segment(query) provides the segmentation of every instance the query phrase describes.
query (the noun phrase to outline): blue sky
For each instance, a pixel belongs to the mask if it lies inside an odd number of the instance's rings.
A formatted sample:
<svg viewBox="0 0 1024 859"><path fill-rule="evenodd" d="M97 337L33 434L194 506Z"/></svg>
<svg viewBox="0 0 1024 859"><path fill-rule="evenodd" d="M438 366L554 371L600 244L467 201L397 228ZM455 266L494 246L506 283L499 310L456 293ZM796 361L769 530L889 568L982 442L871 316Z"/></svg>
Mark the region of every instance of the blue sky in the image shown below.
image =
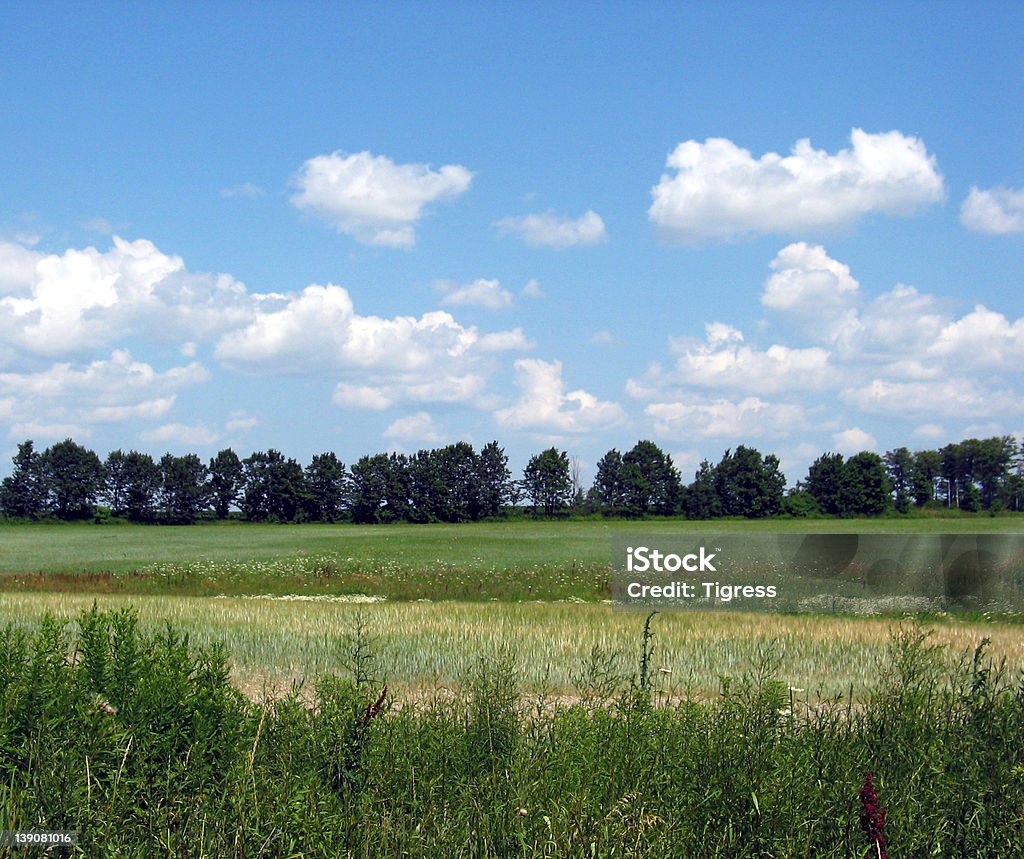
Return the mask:
<svg viewBox="0 0 1024 859"><path fill-rule="evenodd" d="M532 454L554 443L580 459L588 478L602 453L649 437L673 455L688 481L700 460L744 443L779 455L791 483L821 451L935 447L971 435L1024 434L1024 306L1019 282L1024 252L1024 19L1017 4L875 3L212 4L9 4L0 16L0 425L8 453L25 437L42 446L70 435L104 454L113 448L200 453L278 448L302 461L330 449L349 462L365 453L499 439L518 471Z"/></svg>

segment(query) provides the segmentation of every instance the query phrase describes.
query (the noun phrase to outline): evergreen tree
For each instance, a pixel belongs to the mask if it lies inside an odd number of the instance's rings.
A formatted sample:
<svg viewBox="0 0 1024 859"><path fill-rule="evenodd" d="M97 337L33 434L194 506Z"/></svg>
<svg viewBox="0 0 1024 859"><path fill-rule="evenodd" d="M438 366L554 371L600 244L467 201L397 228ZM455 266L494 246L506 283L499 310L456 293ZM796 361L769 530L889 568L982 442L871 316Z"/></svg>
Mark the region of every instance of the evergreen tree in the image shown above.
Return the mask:
<svg viewBox="0 0 1024 859"><path fill-rule="evenodd" d="M94 452L79 445L69 438L46 449L41 456L40 467L49 507L59 517L65 519L92 517L97 498L102 488L103 470L102 462Z"/></svg>
<svg viewBox="0 0 1024 859"><path fill-rule="evenodd" d="M571 485L568 454L553 447L532 457L525 468L523 481L525 492L531 499L535 512L542 510L550 517L557 510L567 507L571 500Z"/></svg>
<svg viewBox="0 0 1024 859"><path fill-rule="evenodd" d="M814 498L821 512L827 515L840 516L844 514L843 491L843 456L838 453L826 453L816 459L809 470L805 488Z"/></svg>
<svg viewBox="0 0 1024 859"><path fill-rule="evenodd" d="M892 502L890 485L882 458L876 453L864 451L855 455L845 462L842 469L841 490L843 515L857 515L868 516L879 515L885 512Z"/></svg>
<svg viewBox="0 0 1024 859"><path fill-rule="evenodd" d="M305 470L305 480L307 492L307 504L308 518L313 521L328 522L337 522L341 517L348 489L348 477L344 465L333 452L326 452L314 456Z"/></svg>
<svg viewBox="0 0 1024 859"><path fill-rule="evenodd" d="M195 453L178 456L167 453L161 459L159 464L161 479L161 505L166 519L171 522L182 524L193 523L206 508L209 499L208 468Z"/></svg>
<svg viewBox="0 0 1024 859"><path fill-rule="evenodd" d="M210 462L208 468L210 475L210 490L215 512L219 520L227 519L232 506L238 503L245 484L245 475L243 465L237 454L232 449L228 448L219 452Z"/></svg>
<svg viewBox="0 0 1024 859"><path fill-rule="evenodd" d="M0 508L6 516L35 519L42 515L45 510L46 497L41 455L34 450L33 440L27 440L18 445L18 450L13 459L14 469L12 474L4 479L0 485Z"/></svg>

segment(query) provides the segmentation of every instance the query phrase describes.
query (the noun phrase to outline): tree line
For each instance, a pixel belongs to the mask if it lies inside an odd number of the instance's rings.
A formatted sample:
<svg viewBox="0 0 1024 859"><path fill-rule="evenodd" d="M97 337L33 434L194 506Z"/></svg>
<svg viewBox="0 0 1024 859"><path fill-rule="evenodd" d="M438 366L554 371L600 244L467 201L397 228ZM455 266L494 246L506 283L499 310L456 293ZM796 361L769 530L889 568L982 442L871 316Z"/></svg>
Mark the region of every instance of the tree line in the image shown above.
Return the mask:
<svg viewBox="0 0 1024 859"><path fill-rule="evenodd" d="M911 451L904 446L881 455L866 451L847 458L831 452L818 456L805 477L788 490L778 457L744 445L726 451L716 465L704 459L687 485L669 455L647 439L624 453L612 448L598 461L593 485L582 487L579 461L553 446L531 457L519 480L512 477L504 450L493 440L478 452L467 441L418 452L367 454L348 467L332 452L317 454L304 466L275 449L254 452L243 459L228 447L205 463L197 454L163 455L158 461L145 452L114 450L105 459L69 438L38 452L30 439L18 445L12 474L0 482L0 513L9 518L107 519L114 516L136 522L186 524L202 519L238 518L258 522L457 523L491 518L527 509L538 517L574 514L620 517L681 516L694 519L885 515L932 506L972 511L1020 510L1024 504L1024 446L1010 436L969 439L934 450Z"/></svg>

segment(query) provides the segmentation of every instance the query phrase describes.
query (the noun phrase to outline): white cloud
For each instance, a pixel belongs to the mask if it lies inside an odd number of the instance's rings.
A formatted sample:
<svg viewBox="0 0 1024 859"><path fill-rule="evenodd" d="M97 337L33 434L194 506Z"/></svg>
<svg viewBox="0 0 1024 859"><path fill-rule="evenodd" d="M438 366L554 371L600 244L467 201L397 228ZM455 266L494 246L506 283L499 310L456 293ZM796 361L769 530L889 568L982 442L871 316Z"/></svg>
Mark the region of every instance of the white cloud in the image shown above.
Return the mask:
<svg viewBox="0 0 1024 859"><path fill-rule="evenodd" d="M698 436L709 438L753 438L786 435L807 422L803 409L794 404L768 402L757 397L747 397L737 402L723 398L710 401L695 397L686 401L652 403L645 408L645 414L653 420L657 434L673 439L686 440Z"/></svg>
<svg viewBox="0 0 1024 859"><path fill-rule="evenodd" d="M205 425L201 424L171 423L140 433L140 438L147 443L162 443L171 445L180 449L192 446L203 447L214 444L221 437L219 432Z"/></svg>
<svg viewBox="0 0 1024 859"><path fill-rule="evenodd" d="M973 311L960 319L943 327L927 351L929 355L951 360L961 367L965 365L1011 369L1017 373L1024 356L1024 317L1011 323L1003 314L991 311L979 304Z"/></svg>
<svg viewBox="0 0 1024 859"><path fill-rule="evenodd" d="M448 364L467 356L477 348L481 337L475 328L462 327L447 311L433 311L419 317L401 316L388 319L356 314L349 294L344 288L330 284L326 286L312 285L266 311L259 311L249 325L225 335L218 342L215 353L219 359L238 366L258 367L273 372L306 372L312 365L320 370L332 368L388 369L398 371L437 369L438 363Z"/></svg>
<svg viewBox="0 0 1024 859"><path fill-rule="evenodd" d="M4 292L30 288L39 261L44 255L20 244L9 242L0 242L0 291Z"/></svg>
<svg viewBox="0 0 1024 859"><path fill-rule="evenodd" d="M44 370L25 373L0 372L0 395L5 395L11 405L5 418L17 427L52 427L72 426L83 434L88 434L92 425L102 423L147 422L164 417L176 403L176 390L208 381L209 373L201 364L194 363L160 372L147 363L135 360L126 350L117 350L110 357L82 365L60 362ZM62 431L40 432L42 436L60 435Z"/></svg>
<svg viewBox="0 0 1024 859"><path fill-rule="evenodd" d="M545 294L542 289L540 281L532 277L525 285L520 292L521 295L525 297L537 298L544 297Z"/></svg>
<svg viewBox="0 0 1024 859"><path fill-rule="evenodd" d="M264 196L266 192L260 185L248 182L221 189L220 196L226 198L239 198L254 199Z"/></svg>
<svg viewBox="0 0 1024 859"><path fill-rule="evenodd" d="M813 148L808 138L797 141L788 157L770 151L757 159L728 139L711 138L702 143L691 139L679 144L666 161L673 174L664 174L652 191L653 202L648 215L668 239L689 243L727 240L751 233L783 233L849 227L869 213L908 215L924 205L942 200L944 193L943 180L937 171L935 161L920 139L894 131L874 135L855 128L850 134L851 147L832 154Z"/></svg>
<svg viewBox="0 0 1024 859"><path fill-rule="evenodd" d="M339 152L314 157L304 163L295 180L298 191L290 200L295 207L319 215L339 232L353 236L357 241L367 244L403 248L413 247L416 239L414 225L422 216L424 207L431 202L456 198L467 190L474 175L462 165L447 165L434 172L426 163L396 164L388 158L365 151L349 155Z"/></svg>
<svg viewBox="0 0 1024 859"><path fill-rule="evenodd" d="M815 338L827 342L836 340L843 331L852 325L855 314L853 306L859 297L859 283L851 274L849 266L830 258L822 246L798 242L787 246L780 251L770 265L774 273L764 282L760 303L772 310L795 319L815 334Z"/></svg>
<svg viewBox="0 0 1024 859"><path fill-rule="evenodd" d="M86 420L93 422L118 422L137 419L150 420L161 417L169 411L175 402L176 396L171 396L143 401L132 405L104 406L86 410L83 415Z"/></svg>
<svg viewBox="0 0 1024 859"><path fill-rule="evenodd" d="M837 451L847 456L856 454L861 452L874 450L877 446L877 441L874 436L858 427L853 427L834 433L832 437Z"/></svg>
<svg viewBox="0 0 1024 859"><path fill-rule="evenodd" d="M982 416L1019 411L1024 404L1020 396L1011 389L994 390L979 380L961 376L922 381L901 382L877 378L861 386L846 389L840 392L840 400L864 412L892 417L917 417L938 416L947 417Z"/></svg>
<svg viewBox="0 0 1024 859"><path fill-rule="evenodd" d="M558 361L549 362L539 359L520 359L515 362L515 383L521 393L518 401L510 407L495 412L495 418L500 425L509 429L528 430L549 434L568 433L580 433L621 424L625 419L625 413L619 404L600 400L584 390L566 392L562 376L562 364Z"/></svg>
<svg viewBox="0 0 1024 859"><path fill-rule="evenodd" d="M458 285L442 282L435 285L443 294L442 304L456 306L472 306L492 310L499 310L511 307L513 302L512 293L502 288L498 280L481 278L467 284Z"/></svg>
<svg viewBox="0 0 1024 859"><path fill-rule="evenodd" d="M794 348L779 344L770 345L766 350L757 350L744 344L741 331L721 323L706 324L706 340L700 341L690 338L674 338L670 340L670 351L679 356L673 372L649 374L649 381L660 385L689 385L708 388L737 390L751 393L772 394L783 391L824 389L833 383L836 373L830 362L829 351L818 347Z"/></svg>
<svg viewBox="0 0 1024 859"><path fill-rule="evenodd" d="M397 419L384 430L383 437L406 443L434 444L443 441L443 436L430 414L426 412L420 412L416 414Z"/></svg>
<svg viewBox="0 0 1024 859"><path fill-rule="evenodd" d="M225 425L225 430L230 433L235 433L244 432L254 428L260 424L259 420L255 417L249 415L243 411L233 413Z"/></svg>
<svg viewBox="0 0 1024 859"><path fill-rule="evenodd" d="M559 215L553 212L536 213L518 217L506 217L494 223L502 235L513 234L518 236L529 245L539 247L562 248L593 245L606 241L607 233L603 219L591 209L577 219Z"/></svg>
<svg viewBox="0 0 1024 859"><path fill-rule="evenodd" d="M368 410L384 410L389 408L395 403L386 388L369 385L360 385L342 382L335 387L332 400L335 404L340 406Z"/></svg>
<svg viewBox="0 0 1024 859"><path fill-rule="evenodd" d="M115 236L109 251L69 249L62 254L40 254L15 245L0 245L0 277L8 273L8 295L0 299L0 335L8 345L29 354L53 357L79 353L116 342L134 334L143 334L152 339L199 338L239 323L251 315L252 300L242 284L225 275L217 276L187 272L180 257L165 255L147 240L126 241Z"/></svg>
<svg viewBox="0 0 1024 859"><path fill-rule="evenodd" d="M477 348L479 352L489 353L507 351L521 351L534 348L535 343L527 337L522 329L518 328L505 331L489 333L481 336L477 342Z"/></svg>
<svg viewBox="0 0 1024 859"><path fill-rule="evenodd" d="M80 439L88 437L90 433L87 428L77 424L65 422L57 422L53 423L30 420L12 424L8 432L8 438L24 439L29 438L37 442L41 440L62 440L68 438Z"/></svg>
<svg viewBox="0 0 1024 859"><path fill-rule="evenodd" d="M205 382L210 378L209 372L201 364L195 363L158 373L149 363L134 360L127 350L115 350L109 360L98 360L84 366L77 366L63 362L54 364L47 370L30 373L0 373L0 392L16 394L20 398L44 398L63 399L69 397L78 397L92 403L116 403L129 396L176 389Z"/></svg>
<svg viewBox="0 0 1024 859"><path fill-rule="evenodd" d="M942 426L934 423L926 423L916 427L913 432L915 436L925 439L934 440L944 437L946 433Z"/></svg>
<svg viewBox="0 0 1024 859"><path fill-rule="evenodd" d="M972 186L968 195L961 207L961 222L964 227L972 231L998 235L1024 232L1024 188L1016 189L1001 187L984 190Z"/></svg>
<svg viewBox="0 0 1024 859"><path fill-rule="evenodd" d="M588 342L593 345L612 345L615 341L614 335L609 331L607 329L598 331L591 335Z"/></svg>
<svg viewBox="0 0 1024 859"><path fill-rule="evenodd" d="M474 403L482 396L486 387L486 381L483 376L475 374L458 375L427 378L415 375L398 375L379 380L376 384L356 384L341 382L335 388L332 399L335 404L344 407L366 410L384 410L400 404L413 403Z"/></svg>

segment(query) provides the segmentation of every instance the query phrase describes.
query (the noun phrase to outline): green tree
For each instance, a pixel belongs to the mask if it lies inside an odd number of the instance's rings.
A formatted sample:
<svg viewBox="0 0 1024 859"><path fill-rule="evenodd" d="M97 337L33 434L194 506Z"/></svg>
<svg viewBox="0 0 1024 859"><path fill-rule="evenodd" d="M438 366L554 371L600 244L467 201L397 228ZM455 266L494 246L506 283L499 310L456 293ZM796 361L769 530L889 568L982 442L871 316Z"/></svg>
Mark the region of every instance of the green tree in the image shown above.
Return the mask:
<svg viewBox="0 0 1024 859"><path fill-rule="evenodd" d="M912 477L912 490L915 504L920 507L935 499L937 483L940 479L942 470L942 457L938 450L924 450L915 452L913 456Z"/></svg>
<svg viewBox="0 0 1024 859"><path fill-rule="evenodd" d="M178 456L167 453L161 459L159 464L161 479L160 501L164 516L170 522L185 524L193 523L207 507L209 498L208 469L195 453Z"/></svg>
<svg viewBox="0 0 1024 859"><path fill-rule="evenodd" d="M715 486L715 469L708 460L704 459L696 471L694 480L687 488L685 498L685 511L688 518L702 520L720 517L723 513L722 503Z"/></svg>
<svg viewBox="0 0 1024 859"><path fill-rule="evenodd" d="M844 462L843 456L838 453L827 453L818 457L810 467L805 485L806 490L813 496L821 512L827 515L839 516L844 514L843 484Z"/></svg>
<svg viewBox="0 0 1024 859"><path fill-rule="evenodd" d="M13 458L14 472L0 483L0 508L6 516L37 519L45 510L46 496L42 457L35 451L33 440L28 440L18 445L18 450Z"/></svg>
<svg viewBox="0 0 1024 859"><path fill-rule="evenodd" d="M103 472L102 463L97 455L69 438L46 449L41 456L40 466L49 506L58 517L65 519L85 518L93 515L97 498L102 488Z"/></svg>
<svg viewBox="0 0 1024 859"><path fill-rule="evenodd" d="M348 477L344 465L333 452L326 452L314 456L305 470L305 481L307 492L307 504L308 518L315 521L336 523L341 517L345 504L348 488Z"/></svg>
<svg viewBox="0 0 1024 859"><path fill-rule="evenodd" d="M157 500L162 484L161 469L149 454L136 451L131 451L123 457L123 488L125 500L125 515L133 521L142 522L154 521L156 513Z"/></svg>
<svg viewBox="0 0 1024 859"><path fill-rule="evenodd" d="M387 454L382 453L373 456L363 455L351 467L350 507L354 522L374 524L382 521L383 512L389 477L390 466Z"/></svg>
<svg viewBox="0 0 1024 859"><path fill-rule="evenodd" d="M662 515L670 515L678 511L681 492L681 485L678 472L675 468L670 457L651 441L643 440L622 456L620 475L625 508L632 515L641 516L651 513Z"/></svg>
<svg viewBox="0 0 1024 859"><path fill-rule="evenodd" d="M621 453L616 449L612 449L603 455L597 464L593 488L600 511L606 515L621 515L625 512L626 504L626 493L622 477L623 466Z"/></svg>
<svg viewBox="0 0 1024 859"><path fill-rule="evenodd" d="M483 447L479 455L477 470L479 509L480 518L498 516L509 499L511 473L508 467L508 457L496 441L491 441Z"/></svg>
<svg viewBox="0 0 1024 859"><path fill-rule="evenodd" d="M1011 465L1014 459L1016 448L1016 440L1010 436L988 438L978 442L973 459L973 470L972 477L979 485L980 502L983 509L989 510L1007 506L1003 491L1011 474Z"/></svg>
<svg viewBox="0 0 1024 859"><path fill-rule="evenodd" d="M897 511L905 514L909 509L914 488L914 458L908 448L901 447L885 453L884 460L889 481L895 496L894 504Z"/></svg>
<svg viewBox="0 0 1024 859"><path fill-rule="evenodd" d="M209 463L211 497L217 517L222 520L227 518L232 507L239 502L245 483L245 474L242 462L238 456L230 447L219 452Z"/></svg>
<svg viewBox="0 0 1024 859"><path fill-rule="evenodd" d="M542 510L550 517L557 510L567 507L571 500L572 487L569 471L569 459L567 453L552 447L532 457L525 468L523 481L525 492L531 499L535 512Z"/></svg>
<svg viewBox="0 0 1024 859"><path fill-rule="evenodd" d="M305 507L306 495L305 477L302 467L293 459L284 457L282 453L274 449L263 452L255 452L243 461L245 476L245 488L242 500L242 510L248 520L255 521L295 522Z"/></svg>
<svg viewBox="0 0 1024 859"><path fill-rule="evenodd" d="M882 458L876 453L864 451L855 455L845 462L842 469L841 490L843 515L861 515L865 516L880 515L888 509L891 503L891 488Z"/></svg>
<svg viewBox="0 0 1024 859"><path fill-rule="evenodd" d="M742 516L749 518L761 518L781 513L786 479L779 469L779 460L773 454L765 457L755 449L740 445L733 454L728 449L714 471L714 484L723 515Z"/></svg>
<svg viewBox="0 0 1024 859"><path fill-rule="evenodd" d="M127 455L120 449L109 452L103 464L103 487L101 495L114 516L124 516L127 511L127 492L128 472Z"/></svg>

